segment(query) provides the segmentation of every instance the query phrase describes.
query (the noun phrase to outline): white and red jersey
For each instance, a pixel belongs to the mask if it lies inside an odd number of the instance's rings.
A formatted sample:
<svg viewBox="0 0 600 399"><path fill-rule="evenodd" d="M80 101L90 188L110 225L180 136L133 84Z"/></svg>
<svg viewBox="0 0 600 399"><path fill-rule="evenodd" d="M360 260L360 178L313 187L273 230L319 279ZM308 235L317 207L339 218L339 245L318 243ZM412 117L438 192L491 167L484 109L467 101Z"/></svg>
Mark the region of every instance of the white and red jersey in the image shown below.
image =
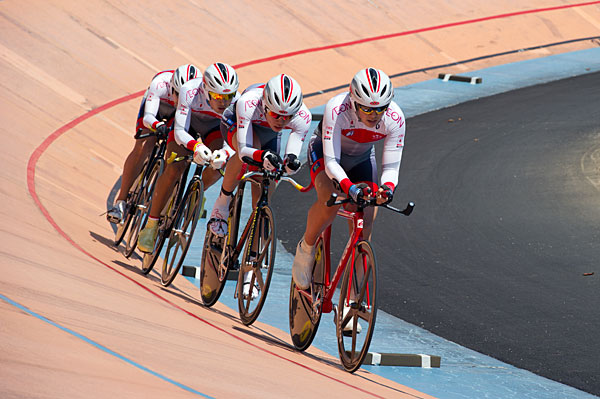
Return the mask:
<svg viewBox="0 0 600 399"><path fill-rule="evenodd" d="M161 71L154 77L144 95L145 101L143 121L144 126L154 131L157 123L159 122L156 117L158 114L161 103L166 103L174 108L175 106L174 98L171 92L171 79L173 74L173 70Z"/></svg>
<svg viewBox="0 0 600 399"><path fill-rule="evenodd" d="M382 167L381 183L387 185L394 190L397 184L405 134L405 121L403 112L395 102L391 102L380 122L372 129L360 121L354 108L354 104L348 92L337 95L328 101L324 111L321 135L323 143L323 152L326 172L329 177L339 182L344 192L348 192L348 188L352 184L343 168L339 165L341 154L352 156L362 155L371 150L375 142L384 140L384 145L382 157Z"/></svg>
<svg viewBox="0 0 600 399"><path fill-rule="evenodd" d="M190 133L190 127L201 136L211 130L216 128L218 129L222 115L216 112L210 107L208 93L204 85L202 77L198 77L187 82L181 87L177 109L175 114L174 133L174 138L178 144L192 150L197 141ZM239 97L239 93L237 93L233 100L234 101Z"/></svg>
<svg viewBox="0 0 600 399"><path fill-rule="evenodd" d="M263 102L263 93L265 84L251 86L244 92L236 103L237 129L238 154L241 160L245 156L253 159L260 163L262 151L254 147L253 138L253 125L263 126L268 129L271 129L266 119ZM285 151L285 155L293 154L298 157L312 120L312 115L304 103L301 108L290 120L284 129L291 129ZM282 133L273 131L274 137Z"/></svg>

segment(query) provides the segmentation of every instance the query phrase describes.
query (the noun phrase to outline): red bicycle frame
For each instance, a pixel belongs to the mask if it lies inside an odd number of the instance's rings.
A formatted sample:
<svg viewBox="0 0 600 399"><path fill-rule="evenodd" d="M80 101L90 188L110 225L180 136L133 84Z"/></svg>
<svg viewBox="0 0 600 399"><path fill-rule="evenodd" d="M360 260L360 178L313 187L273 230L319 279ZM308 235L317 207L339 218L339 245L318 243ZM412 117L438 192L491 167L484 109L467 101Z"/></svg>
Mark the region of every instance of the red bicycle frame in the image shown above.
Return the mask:
<svg viewBox="0 0 600 399"><path fill-rule="evenodd" d="M354 268L354 249L358 241L362 239L363 223L363 219L364 215L363 211L349 211L341 208L337 211L337 215L352 221L353 226L353 230L347 242L340 261L331 281L331 266L330 249L331 225L328 226L323 232L315 245L318 245L320 239L323 244L323 254L324 280L325 292L321 305L323 313L330 313L333 309L333 305L332 298L336 288L345 270L343 266L347 264L350 257L352 255L352 267ZM312 302L313 299L308 291L301 290L300 293ZM348 297L352 291L348 290ZM345 301L349 302L349 296ZM368 302L367 306L371 306Z"/></svg>

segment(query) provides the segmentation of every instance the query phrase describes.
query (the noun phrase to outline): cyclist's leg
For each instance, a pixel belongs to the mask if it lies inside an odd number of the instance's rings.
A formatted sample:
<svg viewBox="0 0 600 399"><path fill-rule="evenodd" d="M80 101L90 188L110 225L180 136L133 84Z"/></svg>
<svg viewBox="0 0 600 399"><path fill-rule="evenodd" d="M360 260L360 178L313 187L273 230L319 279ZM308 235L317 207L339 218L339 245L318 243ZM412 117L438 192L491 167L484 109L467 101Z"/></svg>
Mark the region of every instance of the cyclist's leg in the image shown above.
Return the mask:
<svg viewBox="0 0 600 399"><path fill-rule="evenodd" d="M158 229L158 222L161 212L165 206L172 192L176 182L180 179L187 165L187 162L174 162L166 165L163 174L158 178L155 189L147 222L145 227L140 233L138 240L138 248L144 252L151 252L154 246ZM192 152L177 144L170 136L165 155L168 158L173 151L180 156L188 155Z"/></svg>
<svg viewBox="0 0 600 399"><path fill-rule="evenodd" d="M292 276L297 287L301 289L306 289L310 286L312 274L312 267L315 249L315 244L318 237L326 227L332 223L336 215L339 206L329 208L326 204L332 193L336 191L333 183L326 174L324 170L324 166L321 141L319 137L314 137L309 144L308 153L312 181L317 192L317 201L313 204L309 210L307 218L306 227L303 237L298 243L292 269Z"/></svg>

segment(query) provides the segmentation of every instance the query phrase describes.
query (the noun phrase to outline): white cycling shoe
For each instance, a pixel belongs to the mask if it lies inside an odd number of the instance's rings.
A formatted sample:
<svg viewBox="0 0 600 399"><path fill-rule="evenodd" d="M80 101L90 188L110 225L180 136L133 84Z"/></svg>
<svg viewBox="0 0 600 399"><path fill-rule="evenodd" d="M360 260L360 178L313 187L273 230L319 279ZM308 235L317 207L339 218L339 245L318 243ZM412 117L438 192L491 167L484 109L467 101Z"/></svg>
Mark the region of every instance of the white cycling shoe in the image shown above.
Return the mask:
<svg viewBox="0 0 600 399"><path fill-rule="evenodd" d="M117 224L122 223L125 210L126 203L122 200L117 200L119 201L116 201L112 208L108 211L106 215L107 219L110 223Z"/></svg>
<svg viewBox="0 0 600 399"><path fill-rule="evenodd" d="M352 333L353 326L354 320L350 319L346 325L344 326L343 331L342 329L344 335L351 335ZM342 319L344 319L350 310L350 306L346 306L345 303L343 309ZM357 321L357 326L356 333L358 334L363 330L359 321ZM352 304L351 302L350 305Z"/></svg>
<svg viewBox="0 0 600 399"><path fill-rule="evenodd" d="M243 294L245 298L248 298L250 294L250 289L253 272L249 271L245 273L244 277L243 290ZM256 281L255 282L252 291L251 297L252 299L256 299L258 297L259 293L259 287Z"/></svg>
<svg viewBox="0 0 600 399"><path fill-rule="evenodd" d="M212 233L220 237L224 237L227 233L228 228L227 222L229 214L228 207L224 209L220 209L215 205L211 213L210 218L208 222L209 227Z"/></svg>
<svg viewBox="0 0 600 399"><path fill-rule="evenodd" d="M312 276L312 267L314 262L315 246L309 247L302 238L297 246L292 268L292 276L297 288L304 290L310 287Z"/></svg>
<svg viewBox="0 0 600 399"><path fill-rule="evenodd" d="M208 223L211 232L216 235L220 237L224 237L227 233L228 228L229 206L231 197L225 195L221 193L215 202Z"/></svg>

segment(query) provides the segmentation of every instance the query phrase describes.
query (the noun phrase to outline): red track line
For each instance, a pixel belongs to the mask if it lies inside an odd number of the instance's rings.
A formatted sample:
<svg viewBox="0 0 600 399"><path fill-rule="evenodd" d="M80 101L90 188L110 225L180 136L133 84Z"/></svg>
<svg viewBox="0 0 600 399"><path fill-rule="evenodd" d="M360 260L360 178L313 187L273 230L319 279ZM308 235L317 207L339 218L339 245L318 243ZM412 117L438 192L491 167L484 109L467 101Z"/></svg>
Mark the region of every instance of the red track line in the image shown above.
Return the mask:
<svg viewBox="0 0 600 399"><path fill-rule="evenodd" d="M60 136L89 118L112 107L142 95L145 91L143 90L109 102L82 115L56 130L49 136L35 149L28 162L27 169L27 182L29 191L34 201L42 213L59 234L76 248L94 260L107 267L173 307L204 323L228 335L257 349L322 376L369 395L380 397L367 391L292 360L284 357L257 345L213 324L163 297L135 280L89 253L79 245L59 227L42 203L37 194L35 186L35 171L37 163L44 151ZM414 30L385 35L348 42L292 52L255 60L235 65L234 68L242 68L247 66L308 53L349 46L363 43L447 28L457 26L527 14L543 12L590 5L600 4L600 0L584 3L572 4L547 8L509 13L446 24Z"/></svg>
<svg viewBox="0 0 600 399"><path fill-rule="evenodd" d="M538 13L591 5L600 4L600 1L590 1L590 2L571 4L545 8L528 10L502 14L462 21L439 25L407 31L361 39L353 41L295 51L259 59L241 63L233 66L235 68L240 68L252 65L309 53L350 46L369 42L416 34L420 33L476 23L492 20L512 17L522 15Z"/></svg>

